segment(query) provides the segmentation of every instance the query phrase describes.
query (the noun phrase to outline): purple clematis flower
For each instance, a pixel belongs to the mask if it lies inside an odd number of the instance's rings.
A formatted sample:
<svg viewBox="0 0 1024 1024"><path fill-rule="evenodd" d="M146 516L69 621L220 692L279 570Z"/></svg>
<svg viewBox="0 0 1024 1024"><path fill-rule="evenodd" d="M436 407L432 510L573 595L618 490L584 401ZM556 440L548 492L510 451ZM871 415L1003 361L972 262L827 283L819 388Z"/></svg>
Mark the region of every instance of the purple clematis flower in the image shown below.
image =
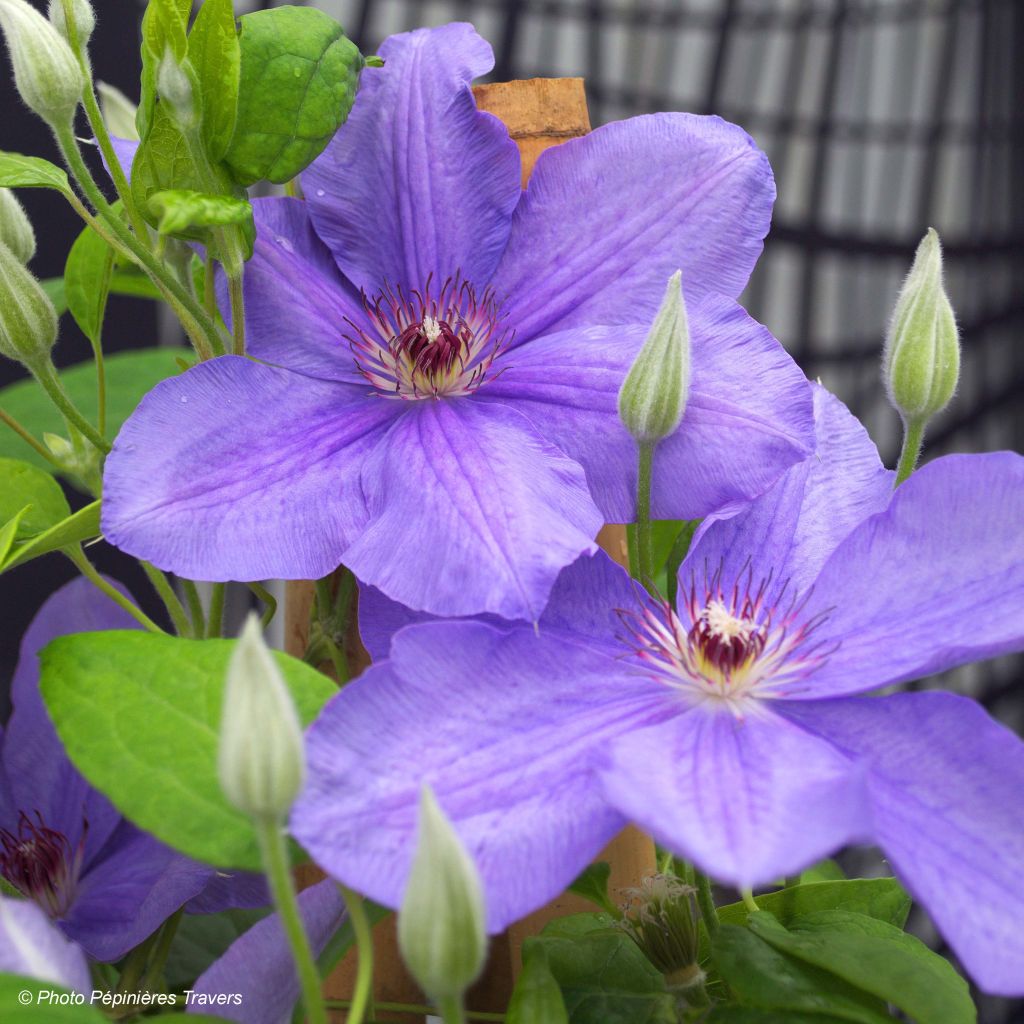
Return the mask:
<svg viewBox="0 0 1024 1024"><path fill-rule="evenodd" d="M876 842L983 988L996 993L1024 993L1024 902L1017 880L1024 857L1024 744L970 700L943 692L916 692L864 698L857 694L1024 647L1024 458L1012 453L945 457L926 465L897 490L863 429L837 400L817 391L818 450L742 513L705 524L680 572L679 613L649 598L608 558L584 556L562 574L539 626L442 620L406 626L394 634L390 655L330 702L308 735L309 782L293 816L293 832L324 868L382 903L398 904L411 857L419 786L427 780L478 863L487 889L490 929L495 932L552 897L630 820L722 882L751 887L793 873L849 842ZM413 618L367 591L367 620L397 627ZM388 637L368 632L365 640L379 654Z"/></svg>
<svg viewBox="0 0 1024 1024"><path fill-rule="evenodd" d="M245 272L249 359L218 357L156 387L124 426L105 467L103 529L116 546L190 578L240 580L321 577L341 564L409 607L456 615L485 612L536 621L560 569L588 551L601 524L633 518L636 447L616 418L616 394L656 312L667 278L681 267L693 336L692 389L682 429L658 448L657 516L695 517L743 503L759 494L812 447L812 411L805 380L777 342L736 304L769 226L774 187L768 162L743 131L716 118L664 113L611 124L543 154L524 193L518 151L501 122L476 108L469 82L494 64L490 47L464 24L394 36L381 47L387 66L367 72L349 121L301 180L306 198L256 200L257 249Z"/></svg>
<svg viewBox="0 0 1024 1024"><path fill-rule="evenodd" d="M53 983L84 994L92 991L91 975L85 954L80 947L65 937L42 910L32 902L0 896L0 971Z"/></svg>
<svg viewBox="0 0 1024 1024"><path fill-rule="evenodd" d="M173 851L125 820L104 795L91 787L68 759L50 720L39 691L38 652L54 637L75 632L137 628L135 621L84 579L76 579L48 598L26 632L12 686L13 713L0 738L0 875L36 904L94 959L113 962L144 939L183 904L197 912L212 912L230 906L262 905L268 901L264 882L250 875L227 876Z"/></svg>

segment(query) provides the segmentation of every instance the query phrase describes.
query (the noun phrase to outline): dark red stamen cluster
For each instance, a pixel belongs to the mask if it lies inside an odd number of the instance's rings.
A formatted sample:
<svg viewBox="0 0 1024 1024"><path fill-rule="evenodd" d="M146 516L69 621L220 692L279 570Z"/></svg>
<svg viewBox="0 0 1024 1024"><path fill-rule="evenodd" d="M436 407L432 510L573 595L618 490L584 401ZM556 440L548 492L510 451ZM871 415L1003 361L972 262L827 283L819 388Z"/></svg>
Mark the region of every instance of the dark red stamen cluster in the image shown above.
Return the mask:
<svg viewBox="0 0 1024 1024"><path fill-rule="evenodd" d="M84 827L81 841L77 849L73 849L67 837L62 833L46 826L40 813L35 811L35 821L24 812L19 815L17 834L0 828L0 872L6 880L26 897L33 900L52 917L59 918L66 912L73 898L82 862L87 822Z"/></svg>
<svg viewBox="0 0 1024 1024"><path fill-rule="evenodd" d="M747 628L731 635L718 631L706 612L699 617L688 633L688 642L699 650L701 655L707 663L727 676L763 652L766 644L766 631L755 623L752 611L744 608L737 617L746 624Z"/></svg>

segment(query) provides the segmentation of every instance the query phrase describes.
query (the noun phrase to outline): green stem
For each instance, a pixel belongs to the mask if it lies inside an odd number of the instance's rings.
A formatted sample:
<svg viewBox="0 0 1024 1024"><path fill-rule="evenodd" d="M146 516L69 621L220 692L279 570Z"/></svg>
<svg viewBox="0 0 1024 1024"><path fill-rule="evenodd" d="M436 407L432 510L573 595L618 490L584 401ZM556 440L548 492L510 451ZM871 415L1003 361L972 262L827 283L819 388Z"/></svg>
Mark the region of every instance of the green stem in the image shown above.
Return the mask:
<svg viewBox="0 0 1024 1024"><path fill-rule="evenodd" d="M27 444L31 447L41 456L57 468L61 469L60 463L50 451L30 433L19 422L0 408L0 421L6 425L12 430Z"/></svg>
<svg viewBox="0 0 1024 1024"><path fill-rule="evenodd" d="M148 617L144 612L112 586L100 575L82 551L81 545L75 545L62 549L83 575L87 578L100 590L132 616L148 631L161 635L166 635L165 631Z"/></svg>
<svg viewBox="0 0 1024 1024"><path fill-rule="evenodd" d="M217 310L215 286L215 263L208 246L204 263L203 285L204 289L204 307L211 318L215 317Z"/></svg>
<svg viewBox="0 0 1024 1024"><path fill-rule="evenodd" d="M655 593L652 546L651 507L651 490L653 454L654 446L648 442L639 442L636 531L637 545L637 567L639 580L651 593Z"/></svg>
<svg viewBox="0 0 1024 1024"><path fill-rule="evenodd" d="M226 584L222 583L214 583L211 589L211 597L207 620L206 634L209 639L222 636L224 604L225 600Z"/></svg>
<svg viewBox="0 0 1024 1024"><path fill-rule="evenodd" d="M139 987L140 991L144 992L153 991L158 980L162 974L181 920L184 912L184 906L166 920L160 932L158 940L148 967Z"/></svg>
<svg viewBox="0 0 1024 1024"><path fill-rule="evenodd" d="M741 898L747 910L751 912L757 912L759 908L754 898L752 891L748 888L740 889Z"/></svg>
<svg viewBox="0 0 1024 1024"><path fill-rule="evenodd" d="M438 1007L444 1024L466 1024L466 1018L461 995L444 998L438 1001Z"/></svg>
<svg viewBox="0 0 1024 1024"><path fill-rule="evenodd" d="M297 970L308 1021L312 1024L328 1024L322 996L320 978L301 918L291 870L285 836L280 822L270 819L256 819L254 823L259 838L265 871L270 885L280 922L290 946Z"/></svg>
<svg viewBox="0 0 1024 1024"><path fill-rule="evenodd" d="M161 929L157 929L129 953L117 984L117 992L121 993L137 991L142 974L149 959L149 954L159 935Z"/></svg>
<svg viewBox="0 0 1024 1024"><path fill-rule="evenodd" d="M902 483L912 474L916 466L922 450L925 425L925 421L917 420L904 424L904 435L902 449L897 467L894 487L898 487Z"/></svg>
<svg viewBox="0 0 1024 1024"><path fill-rule="evenodd" d="M697 890L696 897L699 910L709 936L713 941L717 934L719 926L718 913L713 898L710 881L706 875L694 866L693 873L695 886Z"/></svg>
<svg viewBox="0 0 1024 1024"><path fill-rule="evenodd" d="M53 363L48 359L38 366L29 367L35 378L68 422L74 425L91 444L104 455L110 452L111 446L85 418L73 403L60 381Z"/></svg>
<svg viewBox="0 0 1024 1024"><path fill-rule="evenodd" d="M181 585L187 602L192 623L192 633L197 638L202 638L206 631L206 621L201 599L195 583L187 579L181 579Z"/></svg>
<svg viewBox="0 0 1024 1024"><path fill-rule="evenodd" d="M373 958L374 948L370 925L362 896L340 883L339 888L346 906L355 936L357 948L357 974L350 1011L346 1019L346 1024L363 1024L364 1018L368 1012L371 1017L376 1015L373 1005Z"/></svg>
<svg viewBox="0 0 1024 1024"><path fill-rule="evenodd" d="M243 275L242 267L239 267L237 273L228 273L228 279L232 325L233 355L245 355L245 325Z"/></svg>
<svg viewBox="0 0 1024 1024"><path fill-rule="evenodd" d="M278 607L278 603L275 597L264 587L260 584L255 582L250 582L247 585L251 592L261 601L266 605L266 609L261 619L261 625L265 630L275 616Z"/></svg>
<svg viewBox="0 0 1024 1024"><path fill-rule="evenodd" d="M141 566L164 604L179 636L187 637L192 635L192 630L184 608L166 575L160 570L146 561L140 561Z"/></svg>

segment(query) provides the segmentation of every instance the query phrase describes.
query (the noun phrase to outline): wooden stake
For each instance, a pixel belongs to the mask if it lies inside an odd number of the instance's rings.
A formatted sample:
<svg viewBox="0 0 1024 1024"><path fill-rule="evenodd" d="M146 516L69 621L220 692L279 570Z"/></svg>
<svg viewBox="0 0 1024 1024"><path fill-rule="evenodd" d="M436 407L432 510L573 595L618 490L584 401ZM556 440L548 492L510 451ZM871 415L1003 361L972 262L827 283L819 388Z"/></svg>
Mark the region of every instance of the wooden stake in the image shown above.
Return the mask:
<svg viewBox="0 0 1024 1024"><path fill-rule="evenodd" d="M546 149L589 132L591 128L582 78L538 79L481 85L474 88L478 107L499 117L507 126L521 153L524 188L540 154ZM562 895L493 939L487 968L466 1001L473 1010L504 1012L521 965L521 949L524 938L538 933L548 921L566 915L595 909L590 903L570 893ZM424 998L400 961L393 917L380 923L374 931L375 955L375 998L381 1002L422 1003ZM632 826L618 835L598 857L611 865L610 892L636 885L657 869L653 842ZM312 582L289 582L286 589L285 620L286 650L300 658L305 651L313 596ZM325 983L325 995L331 999L350 999L355 978L356 958L352 950ZM599 533L597 540L610 556L628 569L625 526L608 524ZM359 672L370 662L354 628L346 646L353 672ZM407 1024L422 1024L422 1016L377 1013L377 1017ZM323 877L315 868L303 868L299 870L300 885L308 885ZM332 1015L334 1020L343 1021L344 1011Z"/></svg>

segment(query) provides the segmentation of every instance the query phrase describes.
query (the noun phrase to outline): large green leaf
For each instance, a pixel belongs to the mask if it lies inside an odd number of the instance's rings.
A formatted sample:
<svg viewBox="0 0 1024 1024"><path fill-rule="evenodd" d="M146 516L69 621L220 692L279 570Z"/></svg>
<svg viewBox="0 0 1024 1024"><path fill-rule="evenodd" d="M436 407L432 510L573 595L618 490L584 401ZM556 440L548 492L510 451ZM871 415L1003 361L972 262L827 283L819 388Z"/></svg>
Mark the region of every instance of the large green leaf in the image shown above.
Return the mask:
<svg viewBox="0 0 1024 1024"><path fill-rule="evenodd" d="M825 1013L841 1020L863 1024L890 1024L891 1018L881 1001L823 970L786 955L748 929L735 925L725 924L720 927L714 943L713 956L718 973L727 983L734 998L741 1004L749 1007L781 1012Z"/></svg>
<svg viewBox="0 0 1024 1024"><path fill-rule="evenodd" d="M974 1024L976 1013L967 984L947 960L931 951L920 940L878 919L840 911L827 911L795 918L787 928L768 913L751 914L749 925L753 932L778 950L807 963L824 969L847 982L896 1006L918 1024Z"/></svg>
<svg viewBox="0 0 1024 1024"><path fill-rule="evenodd" d="M107 384L107 436L114 436L145 394L160 381L179 372L178 358L191 358L191 350L170 347L147 349L108 356L105 360ZM60 415L42 389L31 379L0 389L0 406L39 439L45 432L62 434L66 428ZM97 422L96 366L89 360L61 372L61 380L76 405L90 422ZM0 457L17 457L49 471L53 467L12 431L0 425Z"/></svg>
<svg viewBox="0 0 1024 1024"><path fill-rule="evenodd" d="M540 936L529 940L524 945L524 956L532 955L531 945L540 943L547 958L550 970L559 984L571 1024L675 1024L674 998L666 989L664 979L625 933L614 927L614 919L606 913L573 915L550 922Z"/></svg>
<svg viewBox="0 0 1024 1024"><path fill-rule="evenodd" d="M0 152L0 187L14 188L41 187L56 189L66 195L72 194L67 174L62 169L45 159L8 152Z"/></svg>
<svg viewBox="0 0 1024 1024"><path fill-rule="evenodd" d="M87 227L79 234L70 251L66 262L64 280L66 301L68 308L79 327L93 345L94 351L98 351L113 269L114 253L108 244L91 228Z"/></svg>
<svg viewBox="0 0 1024 1024"><path fill-rule="evenodd" d="M249 819L229 805L218 782L217 754L225 675L235 640L196 641L131 631L112 631L60 637L45 648L41 656L41 688L54 724L72 760L93 786L105 793L127 818L168 844L197 859L220 866L259 870L261 863L257 838ZM299 660L275 653L304 725L309 723L336 689L330 680Z"/></svg>
<svg viewBox="0 0 1024 1024"><path fill-rule="evenodd" d="M236 26L232 0L205 0L197 16L188 40L188 57L199 81L202 100L202 132L205 149L211 161L218 164L226 155L234 133L238 106L241 53Z"/></svg>
<svg viewBox="0 0 1024 1024"><path fill-rule="evenodd" d="M70 508L60 486L50 474L20 459L0 458L0 524L5 524L20 514L20 521L15 534L15 542L40 534L59 523L70 515Z"/></svg>
<svg viewBox="0 0 1024 1024"><path fill-rule="evenodd" d="M236 180L247 186L263 180L286 183L311 163L321 152L350 113L364 61L356 46L344 36L341 26L328 15L313 8L287 6L250 13L241 18L241 80L235 132L225 159Z"/></svg>
<svg viewBox="0 0 1024 1024"><path fill-rule="evenodd" d="M100 535L100 523L101 501L96 501L52 526L48 529L13 547L5 557L0 557L0 572L8 570L45 554L94 539Z"/></svg>
<svg viewBox="0 0 1024 1024"><path fill-rule="evenodd" d="M188 914L182 918L166 963L165 974L168 987L172 990L183 990L190 987L202 973L230 947L236 939L272 911L268 908L233 909L213 914Z"/></svg>
<svg viewBox="0 0 1024 1024"><path fill-rule="evenodd" d="M505 1018L506 1024L569 1024L569 1018L559 985L551 971L543 943L528 943L524 953L523 968L512 995Z"/></svg>
<svg viewBox="0 0 1024 1024"><path fill-rule="evenodd" d="M775 1011L733 1006L718 1006L705 1018L706 1024L836 1024L844 1019L828 1014L812 1012Z"/></svg>

